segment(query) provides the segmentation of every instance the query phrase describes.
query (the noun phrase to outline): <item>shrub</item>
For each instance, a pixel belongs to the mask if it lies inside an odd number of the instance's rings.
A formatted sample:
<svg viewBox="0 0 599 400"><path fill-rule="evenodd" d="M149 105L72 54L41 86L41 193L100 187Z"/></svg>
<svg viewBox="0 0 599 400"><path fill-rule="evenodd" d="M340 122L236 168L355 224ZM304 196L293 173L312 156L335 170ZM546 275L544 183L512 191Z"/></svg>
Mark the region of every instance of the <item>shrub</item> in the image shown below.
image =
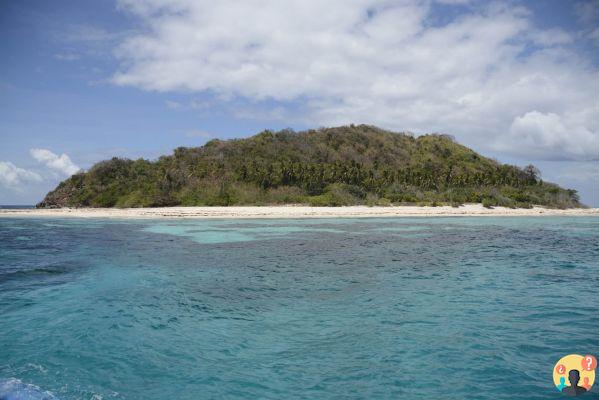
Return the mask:
<svg viewBox="0 0 599 400"><path fill-rule="evenodd" d="M292 186L279 186L279 187L270 189L266 194L266 201L269 203L278 204L301 203L305 202L306 196L300 188Z"/></svg>
<svg viewBox="0 0 599 400"><path fill-rule="evenodd" d="M497 205L497 200L493 198L488 197L484 197L482 201L482 205L486 208L492 208Z"/></svg>

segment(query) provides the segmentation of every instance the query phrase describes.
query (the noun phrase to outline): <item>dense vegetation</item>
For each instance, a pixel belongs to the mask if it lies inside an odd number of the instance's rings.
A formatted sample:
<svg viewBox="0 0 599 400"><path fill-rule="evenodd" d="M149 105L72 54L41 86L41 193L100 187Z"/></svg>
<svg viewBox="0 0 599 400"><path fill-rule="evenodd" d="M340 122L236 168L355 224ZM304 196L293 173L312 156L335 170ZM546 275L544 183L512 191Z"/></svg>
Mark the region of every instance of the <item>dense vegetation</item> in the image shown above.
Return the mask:
<svg viewBox="0 0 599 400"><path fill-rule="evenodd" d="M64 181L41 202L37 207L136 207L252 204L256 205L294 203L334 206L357 204L381 205L406 204L436 205L441 204L482 203L486 206L528 207L534 204L560 208L580 206L577 193L540 180L538 169L532 166L520 168L488 159L457 143L447 135L426 135L415 138L411 134L395 133L364 125L337 127L295 133L291 130L265 131L250 138L224 141L215 139L198 148L177 148L172 155L161 157L155 161L113 158L96 164L88 171L77 174Z"/></svg>

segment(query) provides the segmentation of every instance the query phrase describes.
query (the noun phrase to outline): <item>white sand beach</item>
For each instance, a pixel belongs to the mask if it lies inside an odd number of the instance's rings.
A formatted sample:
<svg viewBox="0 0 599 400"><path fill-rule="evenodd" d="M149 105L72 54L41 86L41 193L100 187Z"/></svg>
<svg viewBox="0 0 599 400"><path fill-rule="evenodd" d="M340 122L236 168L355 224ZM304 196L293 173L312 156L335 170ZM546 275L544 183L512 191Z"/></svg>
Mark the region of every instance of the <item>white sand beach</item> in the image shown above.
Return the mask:
<svg viewBox="0 0 599 400"><path fill-rule="evenodd" d="M438 207L403 206L378 207L358 206L336 207L316 207L288 205L284 206L241 206L219 207L174 207L152 208L71 208L49 209L0 209L0 217L49 217L102 218L196 218L200 219L219 218L335 218L358 217L393 217L466 216L599 216L599 208L582 208L561 210L536 207L529 209L515 209L500 207L486 208L479 204L467 204L459 207L442 206Z"/></svg>

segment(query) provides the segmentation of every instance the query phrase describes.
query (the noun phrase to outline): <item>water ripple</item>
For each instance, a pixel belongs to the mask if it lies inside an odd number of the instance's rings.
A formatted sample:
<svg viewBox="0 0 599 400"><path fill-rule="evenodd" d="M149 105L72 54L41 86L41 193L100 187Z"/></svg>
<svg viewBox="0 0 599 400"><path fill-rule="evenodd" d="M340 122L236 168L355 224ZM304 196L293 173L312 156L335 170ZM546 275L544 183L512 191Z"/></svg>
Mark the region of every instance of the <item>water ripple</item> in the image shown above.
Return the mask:
<svg viewBox="0 0 599 400"><path fill-rule="evenodd" d="M39 393L49 399L161 399L234 398L243 399L342 398L545 399L557 396L550 377L554 362L565 354L575 352L599 354L599 311L597 306L599 273L599 219L587 218L413 218L350 220L158 221L0 220L0 376L4 377L0 399L7 393Z"/></svg>

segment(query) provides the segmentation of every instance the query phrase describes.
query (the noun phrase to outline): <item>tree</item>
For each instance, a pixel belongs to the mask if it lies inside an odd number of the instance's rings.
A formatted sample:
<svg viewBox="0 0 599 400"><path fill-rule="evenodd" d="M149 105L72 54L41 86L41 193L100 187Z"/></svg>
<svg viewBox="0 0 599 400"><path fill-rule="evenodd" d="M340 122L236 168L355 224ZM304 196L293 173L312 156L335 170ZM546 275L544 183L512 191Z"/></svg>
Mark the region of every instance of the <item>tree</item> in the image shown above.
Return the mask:
<svg viewBox="0 0 599 400"><path fill-rule="evenodd" d="M540 171L538 168L531 164L529 164L523 168L523 170L528 180L533 182L534 184L540 177Z"/></svg>

